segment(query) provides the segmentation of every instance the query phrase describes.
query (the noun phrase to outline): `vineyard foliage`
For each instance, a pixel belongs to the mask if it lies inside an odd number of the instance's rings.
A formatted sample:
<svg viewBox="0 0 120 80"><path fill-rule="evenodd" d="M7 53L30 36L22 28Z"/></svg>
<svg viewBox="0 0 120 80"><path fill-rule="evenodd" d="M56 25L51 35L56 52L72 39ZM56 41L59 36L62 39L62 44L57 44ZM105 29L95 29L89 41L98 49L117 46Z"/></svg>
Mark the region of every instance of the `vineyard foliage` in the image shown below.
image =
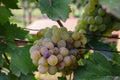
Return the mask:
<svg viewBox="0 0 120 80"><path fill-rule="evenodd" d="M77 49L84 50L84 54L80 54L80 59L77 59L77 68L73 70L70 74L74 73L73 76L73 80L119 80L120 78L120 58L119 51L117 51L116 46L115 44L108 42L106 42L104 38L108 38L108 35L103 35L104 32L109 32L109 34L114 30L119 30L120 28L120 1L118 0L35 0L31 0L31 1L36 3L40 6L38 7L41 11L41 13L45 14L51 19L58 22L58 24L61 20L65 22L69 17L70 12L72 12L71 3L76 5L77 1L78 2L80 3L79 7L81 7L85 8L85 11L89 17L92 15L92 19L91 17L90 20L93 20L93 24L92 22L84 23L84 21L81 21L83 17L84 16L80 16L80 20L77 25L74 32L72 33L69 31L63 30L67 32L64 33L65 36L61 35L60 40L65 40L64 43L66 43L69 37L73 37L74 41L76 41L77 34L73 35L73 33L78 33L83 35L88 39L83 46L76 47L76 45L78 46L77 42L73 45L72 43L72 47ZM20 9L20 8L17 4L19 0L10 0L12 1L6 0L0 0L0 80L37 80L37 79L34 74L35 71L38 71L36 66L33 63L30 52L29 51L31 47L32 46L36 44L37 43L31 44L31 40L37 42L35 41L37 40L28 38L30 32L18 26L14 23L10 22L10 18L13 17L14 19L14 14L10 11L13 9ZM114 20L112 23L112 21L108 24L105 24L106 25L106 29L102 32L100 32L102 34L98 34L103 28L98 28L98 30L94 28L93 29L93 25L97 24L95 22L94 24L93 15L89 12L95 11L95 7L98 10L99 7L105 11L105 15L110 15L111 20ZM96 17L95 19L98 23L97 25L104 24L102 20L101 17L104 18L104 16L100 14L95 14L94 17ZM70 56L68 53L71 49L65 48L61 51L68 54L66 55L61 53L63 57L68 56L67 59L64 58L67 64L71 58L68 57ZM18 46L14 43L17 41L22 41L27 40L25 39L29 40L28 44L24 46ZM42 40L45 36L49 37L48 31L49 33L48 28L46 32L39 31L40 36L38 37ZM53 36L52 34L52 46L54 43L54 48L56 43L58 42L56 36L55 35L53 39ZM67 80L67 79L64 74L63 76L59 77L58 76L58 80ZM87 31L88 28L86 30L86 25L93 31ZM65 67L68 72L72 68ZM51 66L51 64L53 65L54 63L54 59L53 62L48 61ZM50 70L52 73L53 69L57 70L53 67ZM114 26L115 28L116 29L111 28L110 26ZM43 35L43 32L47 34L47 35ZM49 56L48 52L47 54L47 58ZM55 55L51 55L53 56L57 59ZM54 64L57 65L58 61ZM92 24L92 28L90 28L90 26ZM46 67L42 67L43 70ZM91 55L91 50L93 50ZM84 4L85 6L81 5ZM93 7L90 6L92 5ZM92 11L90 10L93 9ZM79 38L78 41L80 40Z"/></svg>

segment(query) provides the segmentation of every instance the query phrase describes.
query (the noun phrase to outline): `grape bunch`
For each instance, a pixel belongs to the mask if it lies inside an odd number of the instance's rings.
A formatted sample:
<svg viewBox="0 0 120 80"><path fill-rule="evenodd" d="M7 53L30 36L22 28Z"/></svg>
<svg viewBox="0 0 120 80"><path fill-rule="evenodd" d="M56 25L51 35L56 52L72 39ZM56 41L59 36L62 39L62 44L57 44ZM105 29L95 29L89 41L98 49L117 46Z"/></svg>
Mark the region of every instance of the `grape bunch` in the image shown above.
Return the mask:
<svg viewBox="0 0 120 80"><path fill-rule="evenodd" d="M79 21L78 20L78 25L76 27L76 31L81 32L87 33L86 32L88 33L86 34L94 34L92 35L96 34L100 35L107 36L111 35L111 32L115 30L119 30L120 28L120 20L110 14L109 14L103 9L102 9L101 5L98 4L98 1L100 0L89 0L84 9L84 12L81 17Z"/></svg>
<svg viewBox="0 0 120 80"><path fill-rule="evenodd" d="M36 41L35 41L34 45L30 48L30 55L33 63L37 66L38 66L38 71L43 74L47 73L47 72L52 75L56 74L57 72L61 72L65 75L70 74L73 70L77 68L78 64L77 62L81 57L81 55L86 51L78 48L80 47L84 47L87 42L87 40L85 36L84 35L77 32L67 31L68 30L64 27L58 28L58 27L54 25L54 26L51 27L53 28L46 28L39 31L37 35L39 35L37 36L41 38L40 39Z"/></svg>

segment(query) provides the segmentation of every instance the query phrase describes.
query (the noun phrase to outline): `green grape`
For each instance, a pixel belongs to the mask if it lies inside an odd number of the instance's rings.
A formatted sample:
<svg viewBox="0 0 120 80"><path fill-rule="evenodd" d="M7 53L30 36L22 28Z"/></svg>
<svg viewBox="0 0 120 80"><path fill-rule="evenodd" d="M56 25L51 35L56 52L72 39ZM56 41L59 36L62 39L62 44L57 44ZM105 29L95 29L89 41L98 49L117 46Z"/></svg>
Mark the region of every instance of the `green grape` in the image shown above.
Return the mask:
<svg viewBox="0 0 120 80"><path fill-rule="evenodd" d="M85 37L80 40L83 47L87 42L87 38L84 36Z"/></svg>
<svg viewBox="0 0 120 80"><path fill-rule="evenodd" d="M53 41L49 38L45 38L40 41L42 41L42 45L44 45L48 42L52 42Z"/></svg>
<svg viewBox="0 0 120 80"><path fill-rule="evenodd" d="M106 30L106 25L104 24L102 24L98 26L98 30L102 32Z"/></svg>
<svg viewBox="0 0 120 80"><path fill-rule="evenodd" d="M58 63L58 59L55 55L51 55L47 60L48 64L52 66L54 66Z"/></svg>
<svg viewBox="0 0 120 80"><path fill-rule="evenodd" d="M79 49L73 49L69 51L69 54L75 56L77 56L78 50Z"/></svg>
<svg viewBox="0 0 120 80"><path fill-rule="evenodd" d="M72 34L72 38L75 40L77 40L81 37L80 36L79 32L75 32Z"/></svg>
<svg viewBox="0 0 120 80"><path fill-rule="evenodd" d="M46 33L44 35L45 38L51 38L52 36L52 29L48 29Z"/></svg>
<svg viewBox="0 0 120 80"><path fill-rule="evenodd" d="M67 56L69 51L68 50L67 48L63 47L61 47L60 50L60 54L63 56Z"/></svg>
<svg viewBox="0 0 120 80"><path fill-rule="evenodd" d="M90 12L94 11L95 7L95 6L88 3L85 7L85 9L84 7L85 12Z"/></svg>
<svg viewBox="0 0 120 80"><path fill-rule="evenodd" d="M61 35L61 30L58 28L53 28L52 30L52 34L55 35Z"/></svg>
<svg viewBox="0 0 120 80"><path fill-rule="evenodd" d="M82 15L82 17L83 19L88 16L88 13L86 12L85 11ZM78 23L80 23L79 21Z"/></svg>
<svg viewBox="0 0 120 80"><path fill-rule="evenodd" d="M95 16L95 23L98 24L102 24L103 20L104 19L100 16Z"/></svg>
<svg viewBox="0 0 120 80"><path fill-rule="evenodd" d="M74 42L74 47L77 48L79 48L81 45L81 41L77 40Z"/></svg>
<svg viewBox="0 0 120 80"><path fill-rule="evenodd" d="M60 40L57 44L58 48L65 47L66 47L66 42L64 40Z"/></svg>
<svg viewBox="0 0 120 80"><path fill-rule="evenodd" d="M38 61L39 66L40 65L47 66L48 65L47 60L43 57L41 57Z"/></svg>
<svg viewBox="0 0 120 80"><path fill-rule="evenodd" d="M48 72L48 66L39 65L38 70L41 74L44 74Z"/></svg>
<svg viewBox="0 0 120 80"><path fill-rule="evenodd" d="M37 40L32 44L35 44L35 46L41 46L42 44L42 39L38 40Z"/></svg>
<svg viewBox="0 0 120 80"><path fill-rule="evenodd" d="M47 43L42 46L44 46L48 49L54 49L54 44L51 42L45 42Z"/></svg>
<svg viewBox="0 0 120 80"><path fill-rule="evenodd" d="M51 38L54 43L56 43L61 40L61 39L60 35L53 35L52 38Z"/></svg>
<svg viewBox="0 0 120 80"><path fill-rule="evenodd" d="M98 30L98 26L96 25L90 25L89 27L89 31L93 31L94 32Z"/></svg>
<svg viewBox="0 0 120 80"><path fill-rule="evenodd" d="M38 51L39 52L40 51L40 47L35 45L36 46L32 46L29 51L31 53L35 52L33 51Z"/></svg>
<svg viewBox="0 0 120 80"><path fill-rule="evenodd" d="M110 24L111 22L111 16L107 14L106 15L103 19L104 24Z"/></svg>
<svg viewBox="0 0 120 80"><path fill-rule="evenodd" d="M63 33L62 31L61 37L63 40L67 40L70 36L68 35L70 34L64 31Z"/></svg>
<svg viewBox="0 0 120 80"><path fill-rule="evenodd" d="M65 56L63 60L65 64L65 66L70 66L72 63L72 58L71 60L70 56Z"/></svg>
<svg viewBox="0 0 120 80"><path fill-rule="evenodd" d="M37 60L41 57L40 52L35 50L34 52L30 53L30 56L32 60Z"/></svg>
<svg viewBox="0 0 120 80"><path fill-rule="evenodd" d="M93 16L89 16L87 20L88 24L94 24L95 22L95 20Z"/></svg>
<svg viewBox="0 0 120 80"><path fill-rule="evenodd" d="M77 61L76 57L72 55L70 55L71 61L72 59L72 64L76 63Z"/></svg>
<svg viewBox="0 0 120 80"><path fill-rule="evenodd" d="M104 16L106 14L105 10L104 10L101 8L98 9L98 13L100 16Z"/></svg>
<svg viewBox="0 0 120 80"><path fill-rule="evenodd" d="M32 63L36 66L40 66L38 64L38 60L32 60Z"/></svg>
<svg viewBox="0 0 120 80"><path fill-rule="evenodd" d="M79 34L85 34L87 32L83 29L81 29L80 31L79 29Z"/></svg>
<svg viewBox="0 0 120 80"><path fill-rule="evenodd" d="M44 29L42 29L37 32L37 36L40 38L44 36L42 35L44 35L46 30Z"/></svg>
<svg viewBox="0 0 120 80"><path fill-rule="evenodd" d="M67 32L67 28L65 27L60 27L60 31L62 32L66 31L64 32Z"/></svg>
<svg viewBox="0 0 120 80"><path fill-rule="evenodd" d="M92 5L96 5L98 2L98 0L89 0L89 3Z"/></svg>
<svg viewBox="0 0 120 80"><path fill-rule="evenodd" d="M55 66L49 66L48 71L49 74L51 75L55 75L57 72L57 67Z"/></svg>

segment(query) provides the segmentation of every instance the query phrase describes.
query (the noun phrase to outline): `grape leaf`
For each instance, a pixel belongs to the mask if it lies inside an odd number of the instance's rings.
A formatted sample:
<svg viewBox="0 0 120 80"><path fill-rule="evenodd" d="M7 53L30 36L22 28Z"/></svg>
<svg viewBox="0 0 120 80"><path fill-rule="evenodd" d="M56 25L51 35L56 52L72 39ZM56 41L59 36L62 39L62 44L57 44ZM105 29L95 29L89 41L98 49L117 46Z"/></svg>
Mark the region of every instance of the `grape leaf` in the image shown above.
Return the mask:
<svg viewBox="0 0 120 80"><path fill-rule="evenodd" d="M10 72L8 75L9 80L18 80L18 77L16 76Z"/></svg>
<svg viewBox="0 0 120 80"><path fill-rule="evenodd" d="M1 0L2 2L6 7L14 9L18 9L18 4L17 6L18 0L10 0L12 1L6 0Z"/></svg>
<svg viewBox="0 0 120 80"><path fill-rule="evenodd" d="M47 14L47 16L53 20L57 21L55 20L61 20L65 21L68 17L69 16L70 8L69 3L73 0L38 0L39 2L39 7L42 13L45 14L43 13Z"/></svg>
<svg viewBox="0 0 120 80"><path fill-rule="evenodd" d="M88 44L94 49L98 52L103 55L109 60L112 60L113 59L113 55L115 53L111 51L113 50L114 52L113 48L107 43L106 43L99 41L90 41ZM97 50L98 50L99 51L97 51Z"/></svg>
<svg viewBox="0 0 120 80"><path fill-rule="evenodd" d="M12 41L16 38L21 39L25 39L26 34L27 36L28 31L23 30L23 29L19 27L18 28L16 24L11 24L8 22L2 25L0 25L0 36L4 36L5 39L9 41Z"/></svg>
<svg viewBox="0 0 120 80"><path fill-rule="evenodd" d="M58 77L58 80L67 80L67 78L65 77Z"/></svg>
<svg viewBox="0 0 120 80"><path fill-rule="evenodd" d="M36 67L32 64L32 60L30 58L29 50L30 46L20 47L20 48L13 46L15 45L9 44L7 49L6 52L7 50L9 54L10 52L11 58L10 69L14 75L15 73L16 76L20 76L22 74L20 73L25 74L30 73L34 71L35 69L36 71Z"/></svg>
<svg viewBox="0 0 120 80"><path fill-rule="evenodd" d="M113 59L114 63L118 64L120 67L120 54L116 54L118 53L114 54L114 58Z"/></svg>
<svg viewBox="0 0 120 80"><path fill-rule="evenodd" d="M112 63L109 62L104 56L99 53L94 53L88 58L90 59L84 60L84 66L78 68L74 73L75 73L74 78L74 80L113 80L117 78L119 78L120 79L119 75L115 74L113 74L112 70L113 68Z"/></svg>
<svg viewBox="0 0 120 80"><path fill-rule="evenodd" d="M29 74L25 75L22 74L19 79L20 80L35 80L35 79L33 74Z"/></svg>
<svg viewBox="0 0 120 80"><path fill-rule="evenodd" d="M9 80L7 75L3 74L5 73L0 73L0 80Z"/></svg>
<svg viewBox="0 0 120 80"><path fill-rule="evenodd" d="M106 11L108 11L109 13L113 13L112 14L120 19L120 1L118 0L99 0L99 2L105 9L106 7Z"/></svg>
<svg viewBox="0 0 120 80"><path fill-rule="evenodd" d="M7 8L3 6L0 6L0 23L3 24L8 21L10 16L12 16L12 15L11 11ZM1 27L1 26L0 25L0 27Z"/></svg>

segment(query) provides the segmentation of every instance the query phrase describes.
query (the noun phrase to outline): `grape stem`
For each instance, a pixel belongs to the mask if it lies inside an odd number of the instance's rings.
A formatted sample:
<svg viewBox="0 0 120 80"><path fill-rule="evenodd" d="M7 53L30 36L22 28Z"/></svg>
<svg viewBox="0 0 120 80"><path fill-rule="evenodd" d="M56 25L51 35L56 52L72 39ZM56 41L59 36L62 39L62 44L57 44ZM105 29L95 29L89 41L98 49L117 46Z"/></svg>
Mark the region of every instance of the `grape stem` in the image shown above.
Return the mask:
<svg viewBox="0 0 120 80"><path fill-rule="evenodd" d="M57 20L57 22L61 28L62 27L64 26L60 20Z"/></svg>
<svg viewBox="0 0 120 80"><path fill-rule="evenodd" d="M7 63L10 65L10 62L6 54L4 52L3 55Z"/></svg>

